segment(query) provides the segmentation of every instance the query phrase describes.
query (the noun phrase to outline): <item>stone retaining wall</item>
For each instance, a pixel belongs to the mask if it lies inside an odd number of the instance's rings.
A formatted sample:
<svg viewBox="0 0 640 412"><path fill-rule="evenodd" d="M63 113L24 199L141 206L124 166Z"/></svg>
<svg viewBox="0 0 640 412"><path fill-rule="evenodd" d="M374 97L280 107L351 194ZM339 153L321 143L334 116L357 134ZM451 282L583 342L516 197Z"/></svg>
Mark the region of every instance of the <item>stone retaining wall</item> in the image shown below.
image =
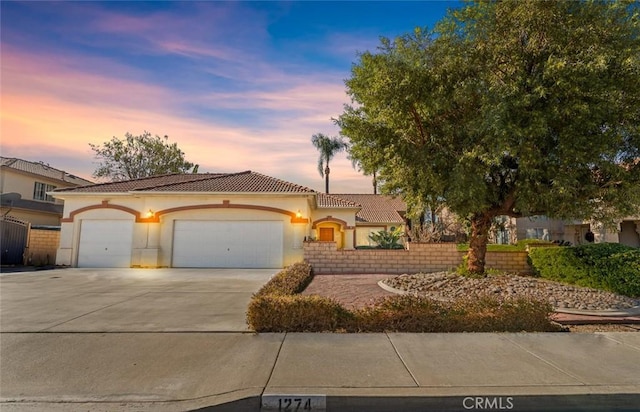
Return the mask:
<svg viewBox="0 0 640 412"><path fill-rule="evenodd" d="M366 273L395 274L425 272L433 272L454 269L462 263L462 258L466 253L457 251L456 243L409 243L407 250L383 250L379 249L337 250L335 242L304 242L304 256L306 261L310 263L316 274L334 274L347 273L362 274ZM527 252L488 252L486 258L488 268L520 273L527 273L532 271L527 261Z"/></svg>

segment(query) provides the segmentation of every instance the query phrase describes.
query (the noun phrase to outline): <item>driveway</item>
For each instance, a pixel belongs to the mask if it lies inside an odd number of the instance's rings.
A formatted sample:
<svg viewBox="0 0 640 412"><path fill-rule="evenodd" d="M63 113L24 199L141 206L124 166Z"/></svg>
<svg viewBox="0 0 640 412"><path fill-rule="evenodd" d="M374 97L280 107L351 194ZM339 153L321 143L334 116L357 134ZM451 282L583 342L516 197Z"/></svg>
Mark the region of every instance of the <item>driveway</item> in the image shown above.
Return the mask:
<svg viewBox="0 0 640 412"><path fill-rule="evenodd" d="M258 290L278 270L272 269L77 269L73 268L0 275L0 332L248 332L245 317L247 305L252 294Z"/></svg>

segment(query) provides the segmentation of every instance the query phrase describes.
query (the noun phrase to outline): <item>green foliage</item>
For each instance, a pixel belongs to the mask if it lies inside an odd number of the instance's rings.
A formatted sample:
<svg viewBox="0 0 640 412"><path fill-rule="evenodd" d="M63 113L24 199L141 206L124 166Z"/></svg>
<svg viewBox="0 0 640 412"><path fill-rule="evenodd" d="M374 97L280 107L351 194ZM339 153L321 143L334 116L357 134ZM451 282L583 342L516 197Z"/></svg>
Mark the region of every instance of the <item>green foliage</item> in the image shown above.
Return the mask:
<svg viewBox="0 0 640 412"><path fill-rule="evenodd" d="M537 275L546 279L582 286L606 290L632 297L640 297L640 249L630 247L618 244L607 243L603 244L590 244L573 247L551 248L534 248L529 253L532 266Z"/></svg>
<svg viewBox="0 0 640 412"><path fill-rule="evenodd" d="M125 140L114 137L101 145L89 144L97 159L101 161L93 176L97 178L106 178L112 181L118 181L172 173L186 173L190 172L197 173L198 166L185 160L183 152L178 148L177 143L168 144L168 136L161 137L157 135L152 137L151 133L146 131L141 135L135 136L130 133L125 133Z"/></svg>
<svg viewBox="0 0 640 412"><path fill-rule="evenodd" d="M304 289L311 279L311 269L307 263L299 263L286 268L269 281L264 287L253 296L247 311L247 323L257 332L324 332L329 331L352 332L482 332L556 331L560 328L550 321L551 307L548 303L521 299L500 301L493 298L467 299L450 302L442 302L420 297L398 295L382 299L374 304L364 308L350 311L331 299L319 296L304 296L295 294Z"/></svg>
<svg viewBox="0 0 640 412"><path fill-rule="evenodd" d="M403 247L400 243L400 239L402 235L402 230L398 228L389 231L383 230L369 234L369 238L378 245L379 248L384 249L402 249Z"/></svg>
<svg viewBox="0 0 640 412"><path fill-rule="evenodd" d="M408 202L442 203L459 216L475 221L474 252L468 264L476 269L488 228L482 222L499 215L520 216L543 214L555 218L584 218L610 221L617 216L637 214L640 205L640 163L634 162L640 155L640 21L637 4L624 2L526 1L473 2L453 11L430 33L419 29L393 40L383 39L377 53L361 53L346 84L353 102L336 121L350 142L350 157L366 170L378 169L383 192L401 193Z"/></svg>

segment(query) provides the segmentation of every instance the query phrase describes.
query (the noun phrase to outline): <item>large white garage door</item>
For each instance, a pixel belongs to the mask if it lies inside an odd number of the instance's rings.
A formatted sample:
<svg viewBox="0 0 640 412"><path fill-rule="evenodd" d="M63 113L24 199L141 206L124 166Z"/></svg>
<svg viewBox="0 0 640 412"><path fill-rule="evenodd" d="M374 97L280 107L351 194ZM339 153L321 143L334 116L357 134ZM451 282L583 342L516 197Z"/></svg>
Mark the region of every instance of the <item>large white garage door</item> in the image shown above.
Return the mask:
<svg viewBox="0 0 640 412"><path fill-rule="evenodd" d="M78 256L78 267L131 267L131 262L132 241L133 233L133 222L129 220L82 220Z"/></svg>
<svg viewBox="0 0 640 412"><path fill-rule="evenodd" d="M247 268L281 268L283 261L283 221L188 221L176 220L174 225L173 267Z"/></svg>

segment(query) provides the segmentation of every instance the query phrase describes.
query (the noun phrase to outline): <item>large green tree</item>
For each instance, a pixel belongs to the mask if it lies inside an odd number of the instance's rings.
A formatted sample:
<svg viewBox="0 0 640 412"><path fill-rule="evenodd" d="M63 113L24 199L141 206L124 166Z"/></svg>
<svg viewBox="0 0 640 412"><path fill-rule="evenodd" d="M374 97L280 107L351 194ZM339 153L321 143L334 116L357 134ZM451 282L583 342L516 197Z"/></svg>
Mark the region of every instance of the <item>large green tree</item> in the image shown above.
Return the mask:
<svg viewBox="0 0 640 412"><path fill-rule="evenodd" d="M329 178L330 172L329 161L338 153L347 149L346 143L339 137L330 137L320 133L312 135L312 143L319 152L318 169L320 175L325 178L325 192L329 194Z"/></svg>
<svg viewBox="0 0 640 412"><path fill-rule="evenodd" d="M517 217L540 214L567 219L598 219L608 222L622 215L636 213L640 207L640 20L637 4L629 2L563 1L503 1L472 3L451 12L430 32L419 30L391 41L383 38L378 52L361 54L346 85L353 102L336 121L350 141L350 156L367 169L378 165L385 191L401 193L411 205L443 204L470 222L471 236L468 270L483 274L488 233L493 218L502 215Z"/></svg>
<svg viewBox="0 0 640 412"><path fill-rule="evenodd" d="M157 135L153 136L146 131L141 135L135 136L127 132L124 139L115 137L101 145L89 144L100 163L92 175L97 178L105 178L112 181L118 181L171 173L180 173L197 172L198 166L185 160L184 153L178 148L177 143L169 144L167 136L161 137Z"/></svg>

